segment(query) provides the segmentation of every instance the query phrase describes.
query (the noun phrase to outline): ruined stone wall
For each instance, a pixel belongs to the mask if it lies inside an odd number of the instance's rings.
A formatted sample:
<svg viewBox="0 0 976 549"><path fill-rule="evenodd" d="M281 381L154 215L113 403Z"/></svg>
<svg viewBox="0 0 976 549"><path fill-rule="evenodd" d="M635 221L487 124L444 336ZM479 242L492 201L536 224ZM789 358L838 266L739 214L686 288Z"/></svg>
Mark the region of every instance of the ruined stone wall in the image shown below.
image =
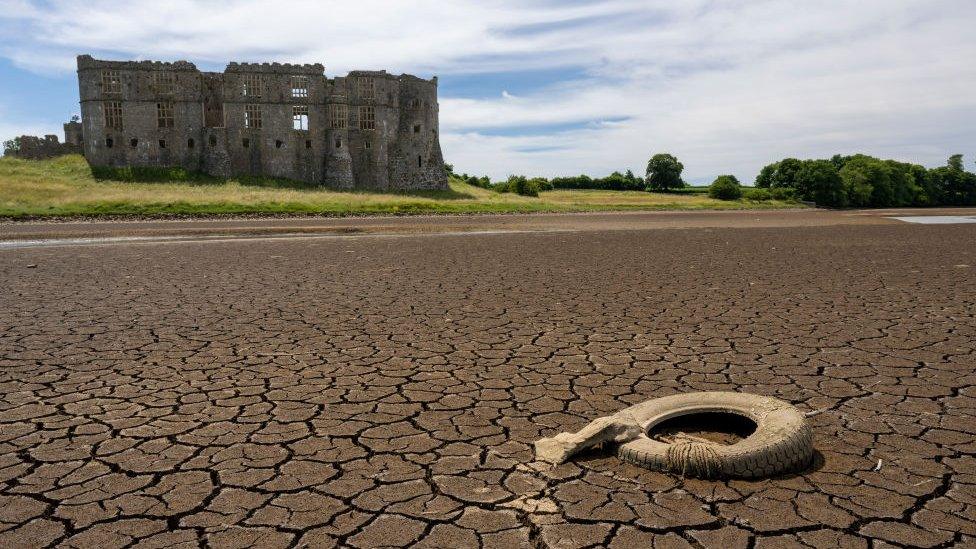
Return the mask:
<svg viewBox="0 0 976 549"><path fill-rule="evenodd" d="M437 83L407 75L396 77L385 72L359 71L329 81L321 64L306 65L230 63L223 73L199 72L193 64L183 61L174 63L98 61L84 55L77 59L86 158L94 166L180 167L224 177L241 175L279 177L343 188L393 190L448 188L437 133Z"/></svg>
<svg viewBox="0 0 976 549"><path fill-rule="evenodd" d="M3 155L29 160L40 160L47 159L68 154L77 154L82 152L82 148L79 144L69 143L61 143L56 135L47 135L42 137L22 135L18 137L19 147L17 150L5 150Z"/></svg>

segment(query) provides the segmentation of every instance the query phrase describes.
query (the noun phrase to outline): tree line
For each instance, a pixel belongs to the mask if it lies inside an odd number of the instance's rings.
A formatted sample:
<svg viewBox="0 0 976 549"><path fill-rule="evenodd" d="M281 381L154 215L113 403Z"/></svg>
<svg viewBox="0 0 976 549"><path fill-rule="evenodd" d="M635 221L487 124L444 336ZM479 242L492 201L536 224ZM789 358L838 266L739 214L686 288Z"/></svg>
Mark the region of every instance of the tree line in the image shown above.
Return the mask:
<svg viewBox="0 0 976 549"><path fill-rule="evenodd" d="M882 159L859 154L850 156L836 155L829 159L813 160L785 159L766 166L760 172L755 181L756 188L792 188L801 199L814 202L821 206L840 207L883 207L957 205L976 205L976 174L965 170L962 154L952 155L945 166L929 169L920 165Z"/></svg>
<svg viewBox="0 0 976 549"><path fill-rule="evenodd" d="M736 177L730 174L718 176L707 190L711 197L726 200L744 198L754 200L803 200L829 207L888 207L949 205L953 206L976 205L976 174L965 170L963 155L952 155L945 166L931 169L919 165L858 154L854 155L835 155L829 159L807 159L787 158L764 167L757 176L753 188L743 188ZM493 183L489 178L454 174L452 166L446 165L449 173L473 185L503 193L510 192L535 197L540 192L557 189L585 189L658 192L671 192L687 186L681 176L684 166L674 155L660 152L649 159L644 178L638 177L629 169L624 173L616 171L606 177L595 178L585 175L548 178L512 175L505 181Z"/></svg>

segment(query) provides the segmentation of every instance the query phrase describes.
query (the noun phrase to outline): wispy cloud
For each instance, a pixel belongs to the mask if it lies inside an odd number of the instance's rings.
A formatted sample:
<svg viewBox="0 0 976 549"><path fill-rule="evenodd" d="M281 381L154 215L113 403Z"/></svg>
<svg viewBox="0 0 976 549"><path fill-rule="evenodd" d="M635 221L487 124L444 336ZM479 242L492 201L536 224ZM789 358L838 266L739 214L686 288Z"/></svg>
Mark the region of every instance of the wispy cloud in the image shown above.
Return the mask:
<svg viewBox="0 0 976 549"><path fill-rule="evenodd" d="M597 174L630 167L638 171L651 152L667 150L680 155L691 179L703 180L730 171L747 180L766 162L788 155L813 156L859 151L933 164L976 143L976 39L972 30L976 4L967 0L829 0L800 3L790 0L687 0L624 0L563 2L514 0L385 2L375 1L325 3L306 0L275 4L252 0L219 3L185 0L163 3L145 1L57 0L36 3L0 0L0 55L37 72L71 71L74 54L84 52L119 58L186 58L217 69L229 60L323 61L332 75L359 67L441 75L443 143L447 158L463 170L501 176L515 172L550 174L582 172ZM502 81L521 78L525 83L514 91ZM452 78L465 82L452 95Z"/></svg>

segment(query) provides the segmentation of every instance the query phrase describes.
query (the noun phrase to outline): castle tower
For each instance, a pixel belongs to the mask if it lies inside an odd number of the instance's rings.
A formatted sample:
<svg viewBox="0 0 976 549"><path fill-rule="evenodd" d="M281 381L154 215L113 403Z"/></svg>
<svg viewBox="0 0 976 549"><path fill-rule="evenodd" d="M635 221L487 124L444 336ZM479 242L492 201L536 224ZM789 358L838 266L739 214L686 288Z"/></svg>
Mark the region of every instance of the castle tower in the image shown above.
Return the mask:
<svg viewBox="0 0 976 549"><path fill-rule="evenodd" d="M63 124L65 140L65 144L67 144L80 147L83 143L83 131L81 121L73 120Z"/></svg>

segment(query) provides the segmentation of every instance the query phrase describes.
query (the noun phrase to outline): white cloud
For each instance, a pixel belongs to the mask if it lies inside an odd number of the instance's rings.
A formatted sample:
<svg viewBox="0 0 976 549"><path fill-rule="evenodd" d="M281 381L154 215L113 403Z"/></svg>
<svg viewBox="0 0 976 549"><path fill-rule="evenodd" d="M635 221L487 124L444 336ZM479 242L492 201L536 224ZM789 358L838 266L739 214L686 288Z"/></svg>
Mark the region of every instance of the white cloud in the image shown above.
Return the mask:
<svg viewBox="0 0 976 549"><path fill-rule="evenodd" d="M572 67L576 79L529 92L491 90L478 99L442 96L441 112L445 155L460 169L499 177L515 172L548 174L588 172L595 175L629 167L639 172L649 153L668 150L682 158L688 178L702 180L729 171L748 181L764 163L786 156L812 157L860 151L930 164L940 164L949 152L969 152L976 142L976 32L976 4L968 0L828 0L800 3L790 0L669 1L653 0L560 3L511 0L386 2L374 0L327 3L306 0L275 4L253 0L220 3L183 0L168 3L58 0L42 3L0 0L0 29L9 37L0 47L0 54L36 71L70 71L75 53L87 52L119 58L186 58L218 68L229 60L323 61L331 75L360 67L443 75ZM563 128L540 134L539 126Z"/></svg>

